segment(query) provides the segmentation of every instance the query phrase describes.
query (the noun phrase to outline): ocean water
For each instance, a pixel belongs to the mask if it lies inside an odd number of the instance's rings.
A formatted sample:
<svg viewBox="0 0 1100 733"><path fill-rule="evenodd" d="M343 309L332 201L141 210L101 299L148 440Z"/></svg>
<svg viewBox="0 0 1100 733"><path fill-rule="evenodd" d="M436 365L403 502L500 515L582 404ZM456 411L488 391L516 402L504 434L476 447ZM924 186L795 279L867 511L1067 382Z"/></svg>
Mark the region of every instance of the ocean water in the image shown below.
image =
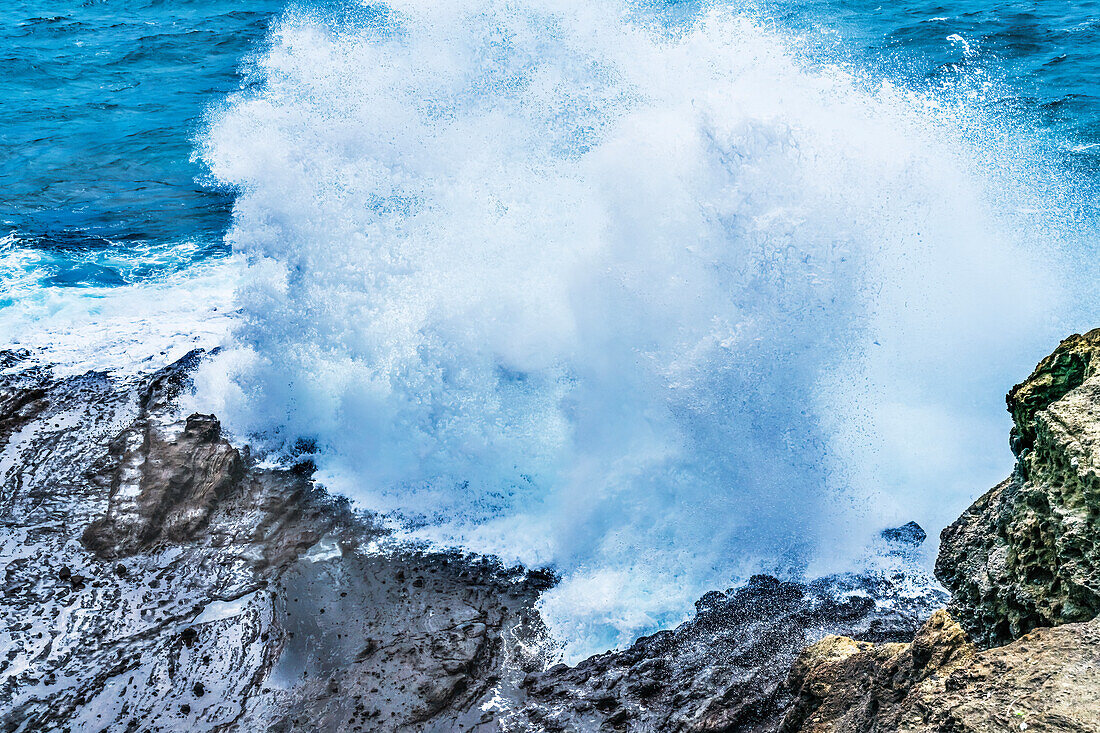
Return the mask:
<svg viewBox="0 0 1100 733"><path fill-rule="evenodd" d="M577 0L394 0L388 3L136 1L8 4L2 8L4 114L0 176L0 333L66 369L143 368L197 345L224 349L198 376L194 408L218 412L231 431L276 455L312 453L325 484L388 516L400 536L556 567L562 578L541 609L571 659L682 619L698 596L759 571L810 575L866 562L879 529L914 518L934 534L1011 468L1003 393L1065 334L1096 325L1096 188L1100 175L1100 3L584 2Z"/></svg>

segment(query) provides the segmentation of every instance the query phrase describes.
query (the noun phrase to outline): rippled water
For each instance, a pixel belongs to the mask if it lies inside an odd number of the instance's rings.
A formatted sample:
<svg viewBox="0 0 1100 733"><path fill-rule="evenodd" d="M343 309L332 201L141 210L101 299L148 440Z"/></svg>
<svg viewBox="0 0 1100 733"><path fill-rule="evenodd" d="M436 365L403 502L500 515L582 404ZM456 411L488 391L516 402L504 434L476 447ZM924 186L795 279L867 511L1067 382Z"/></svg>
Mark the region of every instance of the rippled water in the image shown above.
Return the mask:
<svg viewBox="0 0 1100 733"><path fill-rule="evenodd" d="M30 252L16 263L9 258L0 278L21 277L14 269L38 268L41 285L68 287L121 285L150 278L227 251L222 239L229 220L233 196L204 185L204 170L191 157L208 108L249 81L242 72L250 55L261 51L272 23L287 9L323 7L331 16L346 15L355 4L258 0L245 3L220 0L42 2L38 0L14 0L0 6L0 89L6 102L0 134L0 222L12 234L0 247ZM1068 168L1094 177L1100 156L1100 2L867 2L863 0L817 0L791 3L751 3L751 12L790 32L808 56L822 60L842 60L855 67L912 84L956 83L960 74L978 74L996 88L979 102L1023 126L1046 133ZM675 21L699 13L699 3L683 2L642 8Z"/></svg>
<svg viewBox="0 0 1100 733"><path fill-rule="evenodd" d="M822 0L814 2L768 5L764 12L781 24L803 34L814 44L832 44L855 62L891 76L931 82L950 80L957 75L979 73L995 86L994 93L979 102L1020 122L1049 130L1068 153L1081 154L1100 141L1100 95L1097 90L1100 67L1100 2L918 2L872 3L861 1ZM1096 152L1085 155L1081 162L1095 166Z"/></svg>
<svg viewBox="0 0 1100 733"><path fill-rule="evenodd" d="M191 162L192 142L208 103L241 84L236 72L243 56L260 42L279 3L252 3L249 11L232 2L15 2L0 7L0 70L5 107L0 137L0 217L15 236L7 245L35 250L44 265L44 286L118 285L144 279L194 260L224 252L220 239L229 215L231 198L200 185L201 168Z"/></svg>

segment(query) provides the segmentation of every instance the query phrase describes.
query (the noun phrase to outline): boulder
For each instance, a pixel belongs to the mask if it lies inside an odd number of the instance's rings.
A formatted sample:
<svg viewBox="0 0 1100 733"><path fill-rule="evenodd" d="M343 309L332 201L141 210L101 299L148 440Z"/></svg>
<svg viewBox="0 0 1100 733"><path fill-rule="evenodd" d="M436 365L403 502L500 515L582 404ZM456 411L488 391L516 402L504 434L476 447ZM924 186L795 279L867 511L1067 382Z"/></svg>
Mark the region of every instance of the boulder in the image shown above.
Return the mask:
<svg viewBox="0 0 1100 733"><path fill-rule="evenodd" d="M913 520L901 526L884 529L879 535L888 542L902 546L916 547L921 545L928 536L922 527Z"/></svg>

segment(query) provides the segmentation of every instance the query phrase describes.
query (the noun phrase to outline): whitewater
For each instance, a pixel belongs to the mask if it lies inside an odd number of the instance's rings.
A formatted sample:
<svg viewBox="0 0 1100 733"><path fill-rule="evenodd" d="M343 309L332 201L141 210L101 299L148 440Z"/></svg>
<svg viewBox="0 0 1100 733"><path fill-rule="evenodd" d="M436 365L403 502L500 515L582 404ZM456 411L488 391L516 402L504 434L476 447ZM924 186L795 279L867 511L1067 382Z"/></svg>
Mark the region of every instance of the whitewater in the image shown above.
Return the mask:
<svg viewBox="0 0 1100 733"><path fill-rule="evenodd" d="M397 0L338 14L302 6L283 12L263 48L246 61L248 85L211 106L195 144L195 160L233 200L228 257L191 264L167 278L89 300L44 295L30 278L22 307L0 312L0 324L56 361L100 368L134 362L144 343L165 359L195 345L222 348L201 367L187 408L216 413L232 433L277 458L314 460L321 484L388 518L399 540L430 542L556 570L562 581L545 595L539 609L570 660L682 621L704 591L736 585L754 572L812 576L865 563L880 529L912 519L935 533L1011 466L1001 394L1063 335L1095 324L1084 184L1049 160L1041 142L986 110L997 84L977 73L919 89L810 54L800 38L753 14L716 6L682 11L576 0Z"/></svg>

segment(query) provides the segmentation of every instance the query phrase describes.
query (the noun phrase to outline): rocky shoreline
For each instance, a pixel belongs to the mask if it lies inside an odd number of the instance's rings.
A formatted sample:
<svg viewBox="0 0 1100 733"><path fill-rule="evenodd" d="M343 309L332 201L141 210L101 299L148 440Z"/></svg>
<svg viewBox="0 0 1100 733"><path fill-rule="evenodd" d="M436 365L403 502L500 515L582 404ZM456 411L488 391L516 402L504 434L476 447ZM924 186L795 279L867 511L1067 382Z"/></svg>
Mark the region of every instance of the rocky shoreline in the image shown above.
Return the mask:
<svg viewBox="0 0 1100 733"><path fill-rule="evenodd" d="M756 576L745 587L704 595L689 622L571 667L557 664L534 603L555 580L547 571L505 567L494 560L395 545L377 522L312 483L310 464L272 469L224 438L216 416L178 414L175 403L201 353L142 378L96 373L59 379L24 352L0 351L0 556L4 589L0 604L0 719L6 731L44 730L777 731L1100 731L1100 406L1100 330L1068 339L1009 395L1017 469L943 532L936 574L952 596L891 574L834 576L803 584ZM909 525L886 536L902 553L924 535Z"/></svg>

